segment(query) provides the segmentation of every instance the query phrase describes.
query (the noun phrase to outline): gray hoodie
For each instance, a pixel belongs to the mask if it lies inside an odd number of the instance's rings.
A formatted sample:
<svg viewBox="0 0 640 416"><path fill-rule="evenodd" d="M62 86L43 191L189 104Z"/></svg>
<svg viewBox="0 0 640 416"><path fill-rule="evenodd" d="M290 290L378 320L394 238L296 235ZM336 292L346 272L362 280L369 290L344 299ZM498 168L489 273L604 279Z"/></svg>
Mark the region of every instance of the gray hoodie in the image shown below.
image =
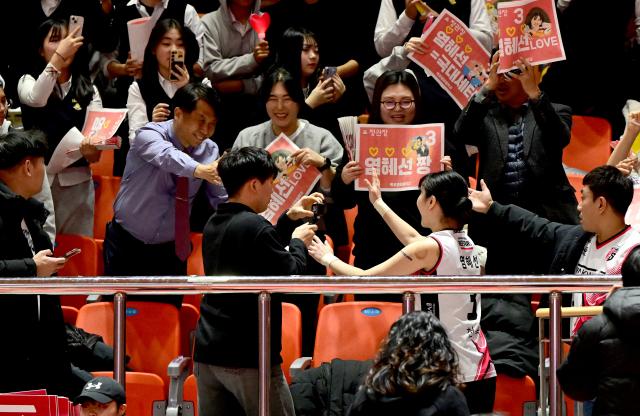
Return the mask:
<svg viewBox="0 0 640 416"><path fill-rule="evenodd" d="M259 66L253 56L253 50L256 44L260 41L256 32L251 28L243 35L231 25L234 18L228 7L228 0L221 0L219 9L202 17L201 21L205 28L204 37L204 70L206 75L210 80L212 84L228 79L241 79L244 87L243 93L255 95L259 88L260 80L253 74ZM260 14L260 0L255 0L253 7L253 13Z"/></svg>

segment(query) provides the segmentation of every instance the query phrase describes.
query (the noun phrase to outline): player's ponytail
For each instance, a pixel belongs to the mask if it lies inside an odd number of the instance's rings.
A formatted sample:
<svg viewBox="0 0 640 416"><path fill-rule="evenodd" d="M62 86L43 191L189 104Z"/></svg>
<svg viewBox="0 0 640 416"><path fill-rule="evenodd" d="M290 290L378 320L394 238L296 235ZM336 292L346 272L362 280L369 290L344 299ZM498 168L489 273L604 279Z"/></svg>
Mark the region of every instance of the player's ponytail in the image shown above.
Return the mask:
<svg viewBox="0 0 640 416"><path fill-rule="evenodd" d="M463 177L454 171L443 171L429 174L422 178L420 185L427 197L434 196L440 205L444 216L457 220L461 226L468 223L472 209L472 202L468 197L468 188L467 183Z"/></svg>

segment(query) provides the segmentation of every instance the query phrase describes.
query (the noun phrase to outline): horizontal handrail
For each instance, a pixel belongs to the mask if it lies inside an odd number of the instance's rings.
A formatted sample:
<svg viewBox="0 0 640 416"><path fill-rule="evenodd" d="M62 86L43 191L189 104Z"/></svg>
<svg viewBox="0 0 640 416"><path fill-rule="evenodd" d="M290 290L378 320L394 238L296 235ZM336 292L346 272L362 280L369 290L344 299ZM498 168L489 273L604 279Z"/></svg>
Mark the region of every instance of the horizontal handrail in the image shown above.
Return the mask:
<svg viewBox="0 0 640 416"><path fill-rule="evenodd" d="M603 306L585 306L583 307L561 307L561 313L563 318L576 317L589 317L598 315L603 312ZM548 319L550 315L550 308L540 308L536 310L536 317L539 318Z"/></svg>
<svg viewBox="0 0 640 416"><path fill-rule="evenodd" d="M540 293L561 292L565 293L584 292L606 292L612 285L621 284L621 275L594 276L574 275L552 275L546 276L347 276L271 276L251 277L171 276L137 277L61 277L39 278L0 278L0 294L109 294L119 292L129 294L196 294L234 292L307 293L402 293L409 291L417 293L426 292L449 293Z"/></svg>

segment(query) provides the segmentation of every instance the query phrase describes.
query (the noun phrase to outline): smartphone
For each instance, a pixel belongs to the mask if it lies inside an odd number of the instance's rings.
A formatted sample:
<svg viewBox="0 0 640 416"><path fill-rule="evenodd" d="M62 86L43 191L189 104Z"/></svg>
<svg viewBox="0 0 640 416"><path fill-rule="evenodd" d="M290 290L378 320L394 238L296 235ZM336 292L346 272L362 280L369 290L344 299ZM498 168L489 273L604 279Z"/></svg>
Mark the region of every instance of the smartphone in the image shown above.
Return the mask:
<svg viewBox="0 0 640 416"><path fill-rule="evenodd" d="M520 75L522 74L522 72L519 68L515 68L517 69L514 69L505 73L505 76L510 79L513 78L509 75L511 74Z"/></svg>
<svg viewBox="0 0 640 416"><path fill-rule="evenodd" d="M68 259L76 255L81 253L81 249L76 248L71 250L62 256L62 258Z"/></svg>
<svg viewBox="0 0 640 416"><path fill-rule="evenodd" d="M314 216L309 223L312 224L316 224L324 214L325 212L325 204L323 203L314 203L311 209L314 214Z"/></svg>
<svg viewBox="0 0 640 416"><path fill-rule="evenodd" d="M75 37L79 37L82 36L83 26L84 22L84 18L85 17L72 15L70 18L69 25L69 33L74 32L72 31L76 29L76 27L80 27L80 29L76 35Z"/></svg>
<svg viewBox="0 0 640 416"><path fill-rule="evenodd" d="M326 80L331 78L333 78L331 77L337 73L337 67L326 67L325 70L324 75L324 79ZM333 87L333 81L330 81L327 86L327 88Z"/></svg>
<svg viewBox="0 0 640 416"><path fill-rule="evenodd" d="M174 49L170 51L170 67L173 72L181 73L175 68L179 66L184 70L185 51L181 49ZM170 81L176 81L179 79L172 73L170 77Z"/></svg>

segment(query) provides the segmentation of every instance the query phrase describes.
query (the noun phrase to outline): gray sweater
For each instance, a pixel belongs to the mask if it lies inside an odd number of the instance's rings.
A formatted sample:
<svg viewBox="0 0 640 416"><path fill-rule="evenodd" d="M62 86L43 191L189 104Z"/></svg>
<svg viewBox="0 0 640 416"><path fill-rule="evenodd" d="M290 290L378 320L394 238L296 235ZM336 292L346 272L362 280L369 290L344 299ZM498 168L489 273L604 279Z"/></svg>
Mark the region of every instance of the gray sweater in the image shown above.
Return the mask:
<svg viewBox="0 0 640 416"><path fill-rule="evenodd" d="M311 124L307 120L299 119L301 123L304 123L304 127L292 141L300 148L309 148L324 157L328 157L332 162L332 167L336 168L342 159L343 149L341 145L329 131ZM239 134L233 146L234 149L249 146L253 146L265 148L277 138L273 130L273 122L270 120L264 123L244 129ZM318 189L320 190L319 182Z"/></svg>
<svg viewBox="0 0 640 416"><path fill-rule="evenodd" d="M210 80L212 84L228 79L241 79L243 83L243 94L256 95L260 85L260 78L253 75L259 65L253 57L253 50L256 44L260 41L256 32L251 28L243 35L232 26L232 16L226 0L222 0L219 9L202 17L201 21L205 28L204 37L204 70L206 75ZM255 0L253 13L260 14L260 0Z"/></svg>

